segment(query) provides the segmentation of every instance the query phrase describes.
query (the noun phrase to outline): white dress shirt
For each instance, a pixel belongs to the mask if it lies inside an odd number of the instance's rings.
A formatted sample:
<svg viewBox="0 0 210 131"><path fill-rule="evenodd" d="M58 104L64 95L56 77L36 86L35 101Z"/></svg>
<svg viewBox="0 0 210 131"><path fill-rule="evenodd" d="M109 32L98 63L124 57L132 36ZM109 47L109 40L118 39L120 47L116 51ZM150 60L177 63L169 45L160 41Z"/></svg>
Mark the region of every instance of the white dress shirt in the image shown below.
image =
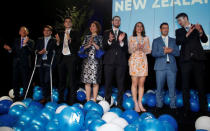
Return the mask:
<svg viewBox="0 0 210 131"><path fill-rule="evenodd" d="M168 36L162 36L162 38L164 42L166 47L168 48L168 44L169 38ZM167 55L167 62L170 62L168 54Z"/></svg>
<svg viewBox="0 0 210 131"><path fill-rule="evenodd" d="M66 35L66 31L68 35L69 34L70 34L71 29L69 29L65 31L64 39L63 44L63 50L62 51L63 55L70 55L71 54L68 44L67 36Z"/></svg>
<svg viewBox="0 0 210 131"><path fill-rule="evenodd" d="M51 36L47 37L44 37L44 49L46 50L48 43L51 38ZM43 60L47 60L47 51L45 55L44 53L42 57Z"/></svg>

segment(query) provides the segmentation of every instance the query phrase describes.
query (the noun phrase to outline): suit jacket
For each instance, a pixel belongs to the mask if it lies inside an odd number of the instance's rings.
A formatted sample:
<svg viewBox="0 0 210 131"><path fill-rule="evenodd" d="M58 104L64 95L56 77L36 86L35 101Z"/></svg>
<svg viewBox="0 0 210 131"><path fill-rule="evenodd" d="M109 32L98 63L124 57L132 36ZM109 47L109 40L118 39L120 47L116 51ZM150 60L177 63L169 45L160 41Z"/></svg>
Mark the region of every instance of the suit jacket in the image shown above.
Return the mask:
<svg viewBox="0 0 210 131"><path fill-rule="evenodd" d="M70 49L71 55L77 56L77 54L79 50L81 43L80 39L80 35L79 32L76 31L72 29L72 31L71 29L69 36L70 34L71 41L68 41L69 51ZM57 62L60 63L62 59L63 55L62 56L63 44L64 40L65 32L58 33L59 36L61 41L60 42L60 43L56 50L57 50Z"/></svg>
<svg viewBox="0 0 210 131"><path fill-rule="evenodd" d="M103 43L103 48L105 52L104 57L103 64L110 64L108 65L116 64L124 66L127 66L128 64L128 49L127 34L126 34L124 39L123 40L124 44L121 48L120 43L118 39L120 34L123 33L123 32L119 30L117 40L113 40L111 45L108 44L108 41L110 32L114 34L113 30L111 29L109 30L108 30L104 32Z"/></svg>
<svg viewBox="0 0 210 131"><path fill-rule="evenodd" d="M195 29L188 37L189 38L186 38L186 34L187 32L184 27L181 28L176 30L176 43L177 45L181 45L180 60L181 61L188 61L193 59L196 60L200 61L201 60L206 60L206 57L202 46L200 41L203 41L201 42L205 43L209 40L208 39L205 33L200 37L198 30Z"/></svg>
<svg viewBox="0 0 210 131"><path fill-rule="evenodd" d="M173 51L172 52L168 54L170 63L166 63L167 61L167 54L164 54L164 50L163 47L165 47L165 44L162 38L163 37L159 37L155 39L154 38L152 45L152 56L155 57L155 63L154 70L164 70L168 69L168 66L173 72L177 71L177 68L175 56L179 56L180 55L178 46L176 44L176 40L173 38L169 37L168 42L168 47L173 49Z"/></svg>
<svg viewBox="0 0 210 131"><path fill-rule="evenodd" d="M19 64L24 67L26 68L30 68L32 65L32 57L34 50L34 41L30 39L28 41L26 45L21 48L21 38L17 38L17 40L16 38L12 46L12 53L14 58L13 59L13 65L14 67L18 65L16 64Z"/></svg>
<svg viewBox="0 0 210 131"><path fill-rule="evenodd" d="M52 37L51 37L48 42L46 49L47 53L47 62L46 64L50 65L51 63L52 58L53 54L53 51L55 51L57 45L56 44L56 39ZM42 57L43 55L38 54L38 52L42 50L43 49L45 44L45 40L44 37L40 37L40 39L39 37L36 43L36 49L38 55L37 58L37 65L40 65L42 61Z"/></svg>

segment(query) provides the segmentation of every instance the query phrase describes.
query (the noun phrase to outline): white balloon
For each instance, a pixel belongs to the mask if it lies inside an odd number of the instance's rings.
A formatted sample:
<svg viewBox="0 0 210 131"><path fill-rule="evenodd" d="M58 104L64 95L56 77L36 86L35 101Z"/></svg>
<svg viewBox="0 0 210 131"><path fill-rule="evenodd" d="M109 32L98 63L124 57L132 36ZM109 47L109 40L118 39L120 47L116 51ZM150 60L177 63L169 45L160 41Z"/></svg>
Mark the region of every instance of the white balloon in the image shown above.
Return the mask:
<svg viewBox="0 0 210 131"><path fill-rule="evenodd" d="M0 127L0 131L14 131L12 128L8 127Z"/></svg>
<svg viewBox="0 0 210 131"><path fill-rule="evenodd" d="M98 103L98 104L102 106L104 113L108 112L110 110L110 106L108 102L104 100L103 100Z"/></svg>
<svg viewBox="0 0 210 131"><path fill-rule="evenodd" d="M82 91L86 93L86 92L83 88L79 88L77 91L77 92Z"/></svg>
<svg viewBox="0 0 210 131"><path fill-rule="evenodd" d="M101 96L99 94L97 97L97 101L101 101L105 99Z"/></svg>
<svg viewBox="0 0 210 131"><path fill-rule="evenodd" d="M114 100L112 96L111 95L111 100L110 107L114 104Z"/></svg>
<svg viewBox="0 0 210 131"><path fill-rule="evenodd" d="M106 112L102 117L103 120L108 123L117 118L118 118L118 115L112 112Z"/></svg>
<svg viewBox="0 0 210 131"><path fill-rule="evenodd" d="M26 108L27 107L23 102L19 101L15 102L9 107L11 108L16 105L21 105L25 107Z"/></svg>
<svg viewBox="0 0 210 131"><path fill-rule="evenodd" d="M99 127L98 131L124 131L124 129L119 126L112 123L108 123L106 124L105 124L100 127Z"/></svg>
<svg viewBox="0 0 210 131"><path fill-rule="evenodd" d="M57 114L61 113L61 111L65 108L69 106L66 105L62 105L57 108L55 113Z"/></svg>
<svg viewBox="0 0 210 131"><path fill-rule="evenodd" d="M13 99L15 97L14 94L14 90L12 88L9 92L9 97Z"/></svg>
<svg viewBox="0 0 210 131"><path fill-rule="evenodd" d="M151 90L149 90L145 93L151 93L155 94L155 91Z"/></svg>
<svg viewBox="0 0 210 131"><path fill-rule="evenodd" d="M127 92L127 93L124 94L129 97L133 95L132 94Z"/></svg>
<svg viewBox="0 0 210 131"><path fill-rule="evenodd" d="M4 100L8 100L13 101L9 96L2 96L0 99L0 101Z"/></svg>
<svg viewBox="0 0 210 131"><path fill-rule="evenodd" d="M128 124L128 122L124 119L120 117L114 119L110 122L123 128L125 128Z"/></svg>
<svg viewBox="0 0 210 131"><path fill-rule="evenodd" d="M204 129L210 131L210 117L206 116L202 116L198 118L195 123L195 128L198 129Z"/></svg>

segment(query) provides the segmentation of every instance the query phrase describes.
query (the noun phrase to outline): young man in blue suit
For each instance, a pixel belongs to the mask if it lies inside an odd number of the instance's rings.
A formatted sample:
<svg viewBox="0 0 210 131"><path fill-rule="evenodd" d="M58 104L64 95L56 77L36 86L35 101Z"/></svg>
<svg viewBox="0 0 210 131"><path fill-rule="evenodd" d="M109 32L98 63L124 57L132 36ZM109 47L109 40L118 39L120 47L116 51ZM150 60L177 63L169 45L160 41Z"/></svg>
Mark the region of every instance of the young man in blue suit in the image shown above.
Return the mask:
<svg viewBox="0 0 210 131"><path fill-rule="evenodd" d="M176 89L175 91L176 83L176 76L177 68L175 56L179 56L179 49L177 45L176 46L176 41L175 39L168 36L169 31L169 27L168 23L162 23L160 26L161 36L153 40L152 49L152 56L156 58L155 63L154 69L156 72L156 83L157 87L156 98L157 102L156 107L158 108L162 108L163 106L163 90L166 80L169 91L170 103L170 107L171 109L175 109L176 107Z"/></svg>

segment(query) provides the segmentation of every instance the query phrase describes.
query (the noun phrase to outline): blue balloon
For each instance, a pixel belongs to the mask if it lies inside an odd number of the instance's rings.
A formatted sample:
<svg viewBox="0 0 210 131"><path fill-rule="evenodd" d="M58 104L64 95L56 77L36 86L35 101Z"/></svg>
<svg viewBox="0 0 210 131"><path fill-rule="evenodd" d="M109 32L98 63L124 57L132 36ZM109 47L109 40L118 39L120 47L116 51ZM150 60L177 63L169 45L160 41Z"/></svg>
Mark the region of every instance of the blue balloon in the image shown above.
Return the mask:
<svg viewBox="0 0 210 131"><path fill-rule="evenodd" d="M121 116L123 112L120 108L114 107L115 108L111 108L109 112L112 112L118 115L119 116Z"/></svg>
<svg viewBox="0 0 210 131"><path fill-rule="evenodd" d="M208 110L210 113L210 99L207 100L208 104Z"/></svg>
<svg viewBox="0 0 210 131"><path fill-rule="evenodd" d="M84 108L82 104L78 103L76 103L71 106L76 107L80 108L84 113Z"/></svg>
<svg viewBox="0 0 210 131"><path fill-rule="evenodd" d="M106 123L104 120L100 119L98 119L94 120L89 126L89 129L92 131L98 131L99 127L100 127Z"/></svg>
<svg viewBox="0 0 210 131"><path fill-rule="evenodd" d="M85 101L86 99L86 93L83 91L78 91L77 94L77 100L81 102Z"/></svg>
<svg viewBox="0 0 210 131"><path fill-rule="evenodd" d="M59 121L61 125L61 130L66 130L77 131L81 131L79 130L83 127L84 121L84 115L83 113L79 108L75 107L67 107L65 108L64 108L60 115L59 120Z"/></svg>
<svg viewBox="0 0 210 131"><path fill-rule="evenodd" d="M59 100L59 93L57 91L53 91L53 96L52 94L53 100L53 102L58 102Z"/></svg>
<svg viewBox="0 0 210 131"><path fill-rule="evenodd" d="M200 110L199 101L195 99L190 99L190 105L191 111L196 112L198 112Z"/></svg>
<svg viewBox="0 0 210 131"><path fill-rule="evenodd" d="M124 131L139 131L139 127L137 125L133 124L131 124L127 125L124 129Z"/></svg>
<svg viewBox="0 0 210 131"><path fill-rule="evenodd" d="M51 119L52 121L53 115L54 117L54 112L51 111L46 108L43 108L40 115L42 115L40 117L46 121L49 122Z"/></svg>
<svg viewBox="0 0 210 131"><path fill-rule="evenodd" d="M114 87L113 89L112 87L112 92L117 94L118 93L118 89Z"/></svg>
<svg viewBox="0 0 210 131"><path fill-rule="evenodd" d="M170 105L170 100L169 93L166 93L164 97L164 104L169 105Z"/></svg>
<svg viewBox="0 0 210 131"><path fill-rule="evenodd" d="M59 123L54 121L52 121L48 122L48 124L46 126L46 131L59 131L60 130L59 125Z"/></svg>
<svg viewBox="0 0 210 131"><path fill-rule="evenodd" d="M41 111L43 107L44 106L40 103L35 101L32 101L29 105L28 109L27 110L32 112L39 113L41 113L38 111Z"/></svg>
<svg viewBox="0 0 210 131"><path fill-rule="evenodd" d="M44 129L46 124L48 123L46 122L49 122L44 119L39 115L34 118L33 119L31 122L30 127L29 125L30 128L28 129L33 130L43 130Z"/></svg>
<svg viewBox="0 0 210 131"><path fill-rule="evenodd" d="M98 94L103 97L105 96L105 90L104 86L100 86L100 88Z"/></svg>
<svg viewBox="0 0 210 131"><path fill-rule="evenodd" d="M161 115L158 119L158 120L163 122L167 122L172 125L173 128L177 131L178 130L178 126L177 122L171 115L165 114L163 115Z"/></svg>
<svg viewBox="0 0 210 131"><path fill-rule="evenodd" d="M19 93L21 97L25 94L22 93L24 93L24 89L22 88L21 87Z"/></svg>
<svg viewBox="0 0 210 131"><path fill-rule="evenodd" d="M117 105L117 93L112 93L112 97L114 101L114 105Z"/></svg>
<svg viewBox="0 0 210 131"><path fill-rule="evenodd" d="M8 100L1 100L0 103L0 114L4 114L8 113L9 110L11 105L12 105L12 101Z"/></svg>
<svg viewBox="0 0 210 131"><path fill-rule="evenodd" d="M94 117L90 117L86 119L85 120L84 124L86 129L89 129L90 124L94 121L98 119Z"/></svg>
<svg viewBox="0 0 210 131"><path fill-rule="evenodd" d="M39 101L39 100L43 99L43 94L42 89L38 89L37 91L36 89L34 93L33 91L33 100Z"/></svg>
<svg viewBox="0 0 210 131"><path fill-rule="evenodd" d="M13 105L15 106L11 107L8 114L10 114L12 116L19 118L26 110L26 108L22 105Z"/></svg>
<svg viewBox="0 0 210 131"><path fill-rule="evenodd" d="M147 119L143 120L143 122L141 124L141 131L164 131L165 129L162 123L156 119L152 118L153 119Z"/></svg>
<svg viewBox="0 0 210 131"><path fill-rule="evenodd" d="M147 100L147 105L150 107L155 107L156 105L156 98L155 94L151 93L148 93Z"/></svg>
<svg viewBox="0 0 210 131"><path fill-rule="evenodd" d="M127 97L129 98L125 98L123 101L123 108L126 110L130 110L134 109L134 107L135 105L132 97Z"/></svg>
<svg viewBox="0 0 210 131"><path fill-rule="evenodd" d="M174 127L169 123L164 121L165 122L161 121L160 121L163 125L165 129L164 131L176 131Z"/></svg>
<svg viewBox="0 0 210 131"><path fill-rule="evenodd" d="M139 116L137 112L133 110L125 110L127 111L123 112L122 117L123 118L130 124L134 122Z"/></svg>
<svg viewBox="0 0 210 131"><path fill-rule="evenodd" d="M86 119L88 119L93 117L96 118L101 118L101 113L100 115L97 111L91 110L90 110L86 113L85 118Z"/></svg>
<svg viewBox="0 0 210 131"><path fill-rule="evenodd" d="M146 105L147 98L147 94L144 94L142 98L142 104L145 105Z"/></svg>
<svg viewBox="0 0 210 131"><path fill-rule="evenodd" d="M23 129L29 125L31 121L36 115L34 112L29 112L31 111L25 110L27 111L23 113L20 117L16 125L16 126L21 128L22 129Z"/></svg>
<svg viewBox="0 0 210 131"><path fill-rule="evenodd" d="M154 114L147 112L145 112L141 114L140 117L143 121L145 119L151 119L156 117L153 115Z"/></svg>
<svg viewBox="0 0 210 131"><path fill-rule="evenodd" d="M34 86L33 92L36 92L37 90L41 90L41 87L39 86Z"/></svg>
<svg viewBox="0 0 210 131"><path fill-rule="evenodd" d="M143 121L141 117L139 117L131 124L135 125L139 128L142 121Z"/></svg>
<svg viewBox="0 0 210 131"><path fill-rule="evenodd" d="M182 93L180 93L177 95L176 102L176 106L179 107L183 107L184 103L183 105L183 97Z"/></svg>
<svg viewBox="0 0 210 131"><path fill-rule="evenodd" d="M85 103L84 107L84 111L87 112L89 109L90 111L91 106L95 104L95 102L91 101L89 101Z"/></svg>
<svg viewBox="0 0 210 131"><path fill-rule="evenodd" d="M5 115L1 115L0 118L0 128L2 126L13 127L15 123L16 123L18 119L15 117L8 114L3 114Z"/></svg>
<svg viewBox="0 0 210 131"><path fill-rule="evenodd" d="M93 110L98 112L102 117L103 113L103 109L102 106L96 103L92 104L92 105L89 109L89 110Z"/></svg>
<svg viewBox="0 0 210 131"><path fill-rule="evenodd" d="M21 101L28 107L32 101L32 99L31 98L27 98Z"/></svg>
<svg viewBox="0 0 210 131"><path fill-rule="evenodd" d="M58 106L58 104L54 102L49 102L45 105L45 109L46 108L50 111L55 112Z"/></svg>

